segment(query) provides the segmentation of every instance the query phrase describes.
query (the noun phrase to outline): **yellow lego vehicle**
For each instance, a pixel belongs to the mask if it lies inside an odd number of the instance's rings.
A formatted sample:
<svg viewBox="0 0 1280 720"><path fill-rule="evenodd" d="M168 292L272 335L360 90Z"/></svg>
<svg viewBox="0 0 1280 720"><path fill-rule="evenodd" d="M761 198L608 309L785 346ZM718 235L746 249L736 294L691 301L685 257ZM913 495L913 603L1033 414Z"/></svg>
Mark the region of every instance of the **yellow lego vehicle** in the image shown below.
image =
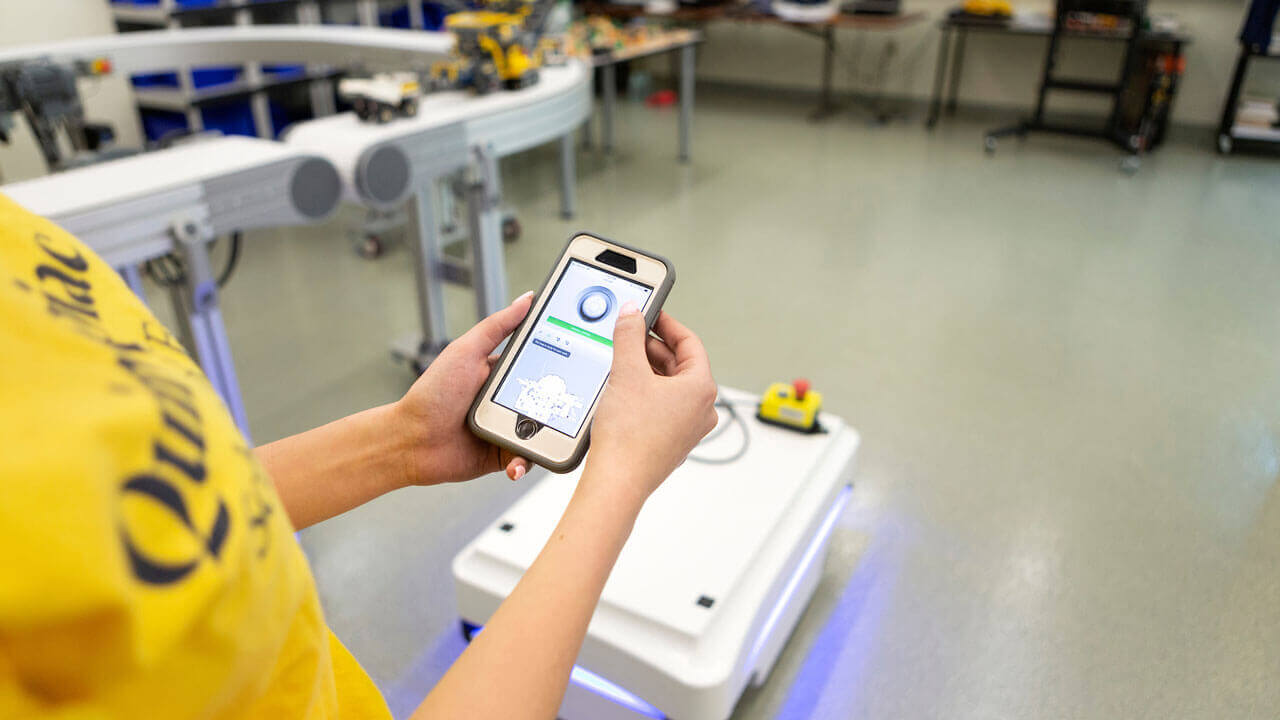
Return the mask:
<svg viewBox="0 0 1280 720"><path fill-rule="evenodd" d="M543 61L543 49L540 42L544 22L553 0L487 0L485 10L460 10L445 17L445 27L454 34L456 41L451 59L434 64L431 70L432 85L437 88L471 87L482 94L501 88L517 89L534 84Z"/></svg>
<svg viewBox="0 0 1280 720"><path fill-rule="evenodd" d="M1013 13L1012 6L1009 0L965 0L961 7L966 14L992 17L1011 17Z"/></svg>
<svg viewBox="0 0 1280 720"><path fill-rule="evenodd" d="M756 417L763 422L803 432L811 433L822 432L822 428L818 421L818 416L822 403L822 394L811 389L808 380L798 379L792 383L772 383L762 397Z"/></svg>

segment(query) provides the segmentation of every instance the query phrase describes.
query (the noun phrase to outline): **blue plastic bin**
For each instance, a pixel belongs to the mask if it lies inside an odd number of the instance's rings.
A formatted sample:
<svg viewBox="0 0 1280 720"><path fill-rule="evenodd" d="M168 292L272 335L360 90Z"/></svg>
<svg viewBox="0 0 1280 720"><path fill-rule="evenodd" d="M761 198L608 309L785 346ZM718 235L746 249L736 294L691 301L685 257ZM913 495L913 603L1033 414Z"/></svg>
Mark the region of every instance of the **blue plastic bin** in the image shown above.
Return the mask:
<svg viewBox="0 0 1280 720"><path fill-rule="evenodd" d="M386 27L410 29L410 22L408 5L402 5L392 10L379 13L379 25ZM443 28L443 21L446 11L443 5L433 2L422 2L424 25L424 30L439 30Z"/></svg>
<svg viewBox="0 0 1280 720"><path fill-rule="evenodd" d="M305 74L305 65L298 64L278 65L270 65L264 64L261 69L265 74L269 75L277 79L291 77L300 77Z"/></svg>
<svg viewBox="0 0 1280 720"><path fill-rule="evenodd" d="M227 135L236 135L257 136L252 111L248 99L209 106L201 109L202 118L206 130L217 130Z"/></svg>
<svg viewBox="0 0 1280 720"><path fill-rule="evenodd" d="M222 66L192 69L192 83L195 88L205 88L236 81L240 76L243 70L236 66ZM176 72L163 72L133 75L131 79L134 88L162 87L175 88L179 86L178 76Z"/></svg>
<svg viewBox="0 0 1280 720"><path fill-rule="evenodd" d="M186 130L188 126L185 115L179 112L147 109L141 109L140 114L143 130L147 141L156 141L168 133L175 130Z"/></svg>

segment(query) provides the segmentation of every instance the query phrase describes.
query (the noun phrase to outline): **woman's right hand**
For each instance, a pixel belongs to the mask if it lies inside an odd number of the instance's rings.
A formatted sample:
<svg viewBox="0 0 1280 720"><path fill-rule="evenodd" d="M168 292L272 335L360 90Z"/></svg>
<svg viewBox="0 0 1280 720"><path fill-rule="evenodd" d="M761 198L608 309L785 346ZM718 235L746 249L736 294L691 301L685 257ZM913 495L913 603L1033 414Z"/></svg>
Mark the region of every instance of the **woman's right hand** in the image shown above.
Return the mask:
<svg viewBox="0 0 1280 720"><path fill-rule="evenodd" d="M593 471L582 476L627 493L640 504L679 466L701 439L715 427L718 418L714 407L717 391L705 349L697 336L665 312L660 314L653 330L660 339L649 336L643 316L631 302L622 307L615 326L611 374L593 420L588 467Z"/></svg>

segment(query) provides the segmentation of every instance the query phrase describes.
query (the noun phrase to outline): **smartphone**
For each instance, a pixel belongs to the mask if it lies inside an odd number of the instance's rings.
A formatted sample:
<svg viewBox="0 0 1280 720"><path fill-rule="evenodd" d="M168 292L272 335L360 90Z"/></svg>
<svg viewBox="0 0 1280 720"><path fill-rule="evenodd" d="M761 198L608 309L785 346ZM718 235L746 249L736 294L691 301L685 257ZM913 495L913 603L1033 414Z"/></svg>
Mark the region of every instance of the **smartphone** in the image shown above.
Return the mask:
<svg viewBox="0 0 1280 720"><path fill-rule="evenodd" d="M648 327L653 325L675 280L674 269L665 258L586 233L572 235L520 327L516 330L469 411L467 424L476 436L560 474L576 468L586 454L592 418L612 365L614 326L621 306L629 300L642 310Z"/></svg>

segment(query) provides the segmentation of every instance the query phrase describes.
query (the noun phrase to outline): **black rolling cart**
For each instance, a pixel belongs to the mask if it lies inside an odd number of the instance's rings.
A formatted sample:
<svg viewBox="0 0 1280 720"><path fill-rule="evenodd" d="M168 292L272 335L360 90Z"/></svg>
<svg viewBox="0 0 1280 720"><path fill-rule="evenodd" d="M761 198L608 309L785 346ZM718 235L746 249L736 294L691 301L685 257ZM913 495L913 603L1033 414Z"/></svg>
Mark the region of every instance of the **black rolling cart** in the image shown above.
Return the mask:
<svg viewBox="0 0 1280 720"><path fill-rule="evenodd" d="M983 139L987 153L995 153L1000 138L1012 136L1022 138L1033 132L1045 132L1100 139L1111 142L1127 153L1121 167L1133 173L1140 167L1142 154L1158 145L1162 140L1172 102L1184 64L1180 39L1171 40L1168 51L1149 46L1144 31L1146 0L1057 0L1037 102L1032 116L1015 125L988 131ZM1117 80L1110 82L1060 77L1055 71L1063 38L1068 35L1097 34L1093 31L1080 32L1075 26L1084 14L1110 15L1120 20L1113 36L1124 43L1123 59ZM1050 90L1111 96L1111 111L1102 125L1093 127L1058 123L1046 119L1046 101Z"/></svg>
<svg viewBox="0 0 1280 720"><path fill-rule="evenodd" d="M1280 43L1272 42L1272 35L1280 3L1275 0L1255 0L1251 4L1240 36L1241 46L1218 130L1217 148L1220 153L1227 154L1238 148L1249 149L1259 149L1263 147L1280 148L1280 126L1273 125L1269 127L1236 122L1240 106L1242 86L1250 63L1253 59L1280 59Z"/></svg>

